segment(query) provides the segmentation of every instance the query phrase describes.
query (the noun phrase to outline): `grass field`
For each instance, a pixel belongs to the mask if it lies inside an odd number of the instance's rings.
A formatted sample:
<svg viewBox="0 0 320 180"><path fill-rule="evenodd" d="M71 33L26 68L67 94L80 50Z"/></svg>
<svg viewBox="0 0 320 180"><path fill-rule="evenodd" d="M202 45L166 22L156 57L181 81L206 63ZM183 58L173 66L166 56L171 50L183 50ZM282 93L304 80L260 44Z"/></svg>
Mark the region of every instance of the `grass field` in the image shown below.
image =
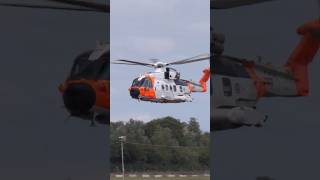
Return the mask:
<svg viewBox="0 0 320 180"><path fill-rule="evenodd" d="M155 177L145 178L140 177L134 178L126 177L125 180L210 180L210 177L198 176L200 177L170 177L154 178ZM111 178L110 180L122 180L122 178L118 178L112 177Z"/></svg>

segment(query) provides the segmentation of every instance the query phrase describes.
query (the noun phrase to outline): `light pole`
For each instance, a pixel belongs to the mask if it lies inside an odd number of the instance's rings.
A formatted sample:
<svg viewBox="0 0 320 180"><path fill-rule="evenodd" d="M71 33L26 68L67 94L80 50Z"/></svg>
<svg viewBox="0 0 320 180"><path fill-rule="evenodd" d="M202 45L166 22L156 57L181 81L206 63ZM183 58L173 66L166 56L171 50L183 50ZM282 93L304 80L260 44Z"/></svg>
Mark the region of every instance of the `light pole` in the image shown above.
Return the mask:
<svg viewBox="0 0 320 180"><path fill-rule="evenodd" d="M125 180L125 175L124 160L124 143L126 140L126 136L121 136L119 137L121 144L121 149L122 163L122 174L123 180Z"/></svg>

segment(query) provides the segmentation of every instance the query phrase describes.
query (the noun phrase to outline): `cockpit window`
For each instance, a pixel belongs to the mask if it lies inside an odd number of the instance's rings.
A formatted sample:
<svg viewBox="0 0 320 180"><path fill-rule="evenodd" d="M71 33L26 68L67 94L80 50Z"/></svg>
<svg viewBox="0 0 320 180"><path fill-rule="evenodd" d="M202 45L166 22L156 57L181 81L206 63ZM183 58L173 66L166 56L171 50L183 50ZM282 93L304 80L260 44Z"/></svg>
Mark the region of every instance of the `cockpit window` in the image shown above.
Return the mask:
<svg viewBox="0 0 320 180"><path fill-rule="evenodd" d="M101 60L100 71L98 73L98 79L103 80L110 80L110 68L109 57L110 57L109 53L104 54L101 58L103 60ZM99 61L100 61L100 60L96 60Z"/></svg>
<svg viewBox="0 0 320 180"><path fill-rule="evenodd" d="M142 86L148 88L152 88L152 83L149 79L145 78L144 79L144 84L143 82Z"/></svg>
<svg viewBox="0 0 320 180"><path fill-rule="evenodd" d="M139 85L139 81L137 77L136 79L133 80L132 87L134 86L138 86Z"/></svg>
<svg viewBox="0 0 320 180"><path fill-rule="evenodd" d="M152 82L149 78L148 81L147 87L149 88L152 88Z"/></svg>
<svg viewBox="0 0 320 180"><path fill-rule="evenodd" d="M213 63L213 74L218 74L227 76L238 77L247 78L251 77L249 75L243 66L239 63L234 62L232 61L227 57L222 56L220 57L215 57Z"/></svg>
<svg viewBox="0 0 320 180"><path fill-rule="evenodd" d="M89 60L90 55L93 51L89 51L85 53L84 53L77 57L75 61L69 77L70 80L79 79L100 80L108 80L110 79L109 68L108 55L107 53L96 60Z"/></svg>

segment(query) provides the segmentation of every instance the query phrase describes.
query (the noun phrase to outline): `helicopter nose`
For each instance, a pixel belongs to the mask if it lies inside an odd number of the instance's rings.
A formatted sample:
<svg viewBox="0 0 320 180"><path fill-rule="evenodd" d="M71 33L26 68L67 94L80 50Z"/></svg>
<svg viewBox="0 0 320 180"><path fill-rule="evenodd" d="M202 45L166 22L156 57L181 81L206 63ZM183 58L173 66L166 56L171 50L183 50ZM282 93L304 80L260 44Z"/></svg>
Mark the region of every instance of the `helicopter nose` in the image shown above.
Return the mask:
<svg viewBox="0 0 320 180"><path fill-rule="evenodd" d="M138 99L138 98L140 94L140 92L138 88L131 88L130 91L130 96L133 98Z"/></svg>
<svg viewBox="0 0 320 180"><path fill-rule="evenodd" d="M63 94L63 99L65 107L69 110L71 114L80 114L89 112L92 107L93 107L95 103L96 97L94 89L90 86L86 84L70 84L65 90Z"/></svg>

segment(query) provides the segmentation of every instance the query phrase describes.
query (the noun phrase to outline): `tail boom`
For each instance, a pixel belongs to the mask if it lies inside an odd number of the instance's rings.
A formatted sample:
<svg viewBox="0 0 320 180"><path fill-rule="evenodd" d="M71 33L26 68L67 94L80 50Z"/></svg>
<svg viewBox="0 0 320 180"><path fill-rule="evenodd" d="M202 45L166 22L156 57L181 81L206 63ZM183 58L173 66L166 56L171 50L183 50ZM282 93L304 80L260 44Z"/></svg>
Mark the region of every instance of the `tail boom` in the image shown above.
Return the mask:
<svg viewBox="0 0 320 180"><path fill-rule="evenodd" d="M207 91L207 87L206 84L210 77L210 68L207 68L203 70L203 74L200 80L199 79L199 84L198 84L191 82L188 81L188 86L191 92L205 92Z"/></svg>
<svg viewBox="0 0 320 180"><path fill-rule="evenodd" d="M302 26L298 28L297 33L303 36L300 41L298 45L290 56L288 61L286 65L287 69L292 73L295 79L296 83L297 92L299 96L307 96L309 93L308 70L308 66L312 61L318 50L320 46L320 21L317 20L312 22L307 23Z"/></svg>

